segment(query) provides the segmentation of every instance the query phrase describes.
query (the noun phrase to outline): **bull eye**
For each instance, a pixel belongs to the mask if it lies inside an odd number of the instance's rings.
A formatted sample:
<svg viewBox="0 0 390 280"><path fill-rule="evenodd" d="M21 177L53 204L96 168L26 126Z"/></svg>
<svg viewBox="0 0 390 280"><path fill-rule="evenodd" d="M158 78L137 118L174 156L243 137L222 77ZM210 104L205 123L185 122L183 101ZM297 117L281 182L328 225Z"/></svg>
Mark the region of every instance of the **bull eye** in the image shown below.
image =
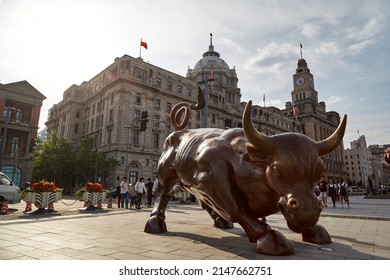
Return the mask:
<svg viewBox="0 0 390 280"><path fill-rule="evenodd" d="M280 169L275 166L273 166L273 172L276 177L278 177L282 176L282 174L280 170Z"/></svg>

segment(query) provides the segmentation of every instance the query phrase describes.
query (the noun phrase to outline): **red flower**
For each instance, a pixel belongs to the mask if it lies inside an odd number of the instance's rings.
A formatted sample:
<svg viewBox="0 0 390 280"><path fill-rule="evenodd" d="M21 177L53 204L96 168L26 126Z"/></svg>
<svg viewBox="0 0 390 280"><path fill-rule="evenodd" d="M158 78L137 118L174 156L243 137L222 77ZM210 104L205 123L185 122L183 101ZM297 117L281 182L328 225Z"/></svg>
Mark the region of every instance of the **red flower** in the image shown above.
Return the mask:
<svg viewBox="0 0 390 280"><path fill-rule="evenodd" d="M53 182L49 182L42 180L40 181L35 182L30 186L30 190L37 192L54 192L59 191L59 189Z"/></svg>

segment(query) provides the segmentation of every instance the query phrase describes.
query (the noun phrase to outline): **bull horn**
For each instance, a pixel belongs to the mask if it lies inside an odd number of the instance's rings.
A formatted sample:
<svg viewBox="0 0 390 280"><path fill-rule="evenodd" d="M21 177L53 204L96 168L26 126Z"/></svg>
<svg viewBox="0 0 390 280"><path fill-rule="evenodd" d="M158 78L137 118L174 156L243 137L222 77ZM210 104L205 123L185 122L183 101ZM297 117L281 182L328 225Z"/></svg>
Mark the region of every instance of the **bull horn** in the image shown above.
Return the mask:
<svg viewBox="0 0 390 280"><path fill-rule="evenodd" d="M252 120L251 113L252 101L250 100L246 106L244 110L243 118L242 120L243 124L243 128L245 135L250 143L255 147L261 150L262 151L268 151L272 149L273 147L270 137L267 136L257 131L257 130L254 125Z"/></svg>
<svg viewBox="0 0 390 280"><path fill-rule="evenodd" d="M341 142L344 136L347 120L347 115L344 115L339 125L333 134L328 137L328 138L317 142L317 144L319 151L319 155L322 156L328 154L334 150Z"/></svg>

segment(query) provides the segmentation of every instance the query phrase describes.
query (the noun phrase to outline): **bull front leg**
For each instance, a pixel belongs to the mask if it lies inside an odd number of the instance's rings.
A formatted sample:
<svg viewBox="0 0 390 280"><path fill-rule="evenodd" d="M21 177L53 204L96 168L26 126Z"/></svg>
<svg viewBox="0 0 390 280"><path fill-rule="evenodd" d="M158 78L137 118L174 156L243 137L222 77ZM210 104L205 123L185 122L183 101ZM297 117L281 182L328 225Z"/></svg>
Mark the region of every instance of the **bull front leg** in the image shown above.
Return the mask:
<svg viewBox="0 0 390 280"><path fill-rule="evenodd" d="M331 237L330 236L326 229L322 226L317 224L313 228L305 230L302 233L302 240L306 242L317 244L328 244L332 243Z"/></svg>
<svg viewBox="0 0 390 280"><path fill-rule="evenodd" d="M153 234L158 233L163 233L167 232L167 229L165 221L165 211L170 198L169 197L169 192L168 194L164 193L160 193L158 197L156 199L154 208L150 216L150 217L145 225L144 232Z"/></svg>
<svg viewBox="0 0 390 280"><path fill-rule="evenodd" d="M289 241L283 234L278 231L273 229L262 219L260 220L254 217L250 217L249 213L244 214L246 215L241 215L237 222L242 226L248 237L250 242L256 243L256 252L260 254L277 256L290 255L294 254L293 248Z"/></svg>
<svg viewBox="0 0 390 280"><path fill-rule="evenodd" d="M154 208L144 228L144 232L149 233L163 233L167 232L167 229L165 221L165 212L170 199L170 194L178 178L175 176L169 176L169 180L159 180L159 185L156 192L156 196L155 201Z"/></svg>

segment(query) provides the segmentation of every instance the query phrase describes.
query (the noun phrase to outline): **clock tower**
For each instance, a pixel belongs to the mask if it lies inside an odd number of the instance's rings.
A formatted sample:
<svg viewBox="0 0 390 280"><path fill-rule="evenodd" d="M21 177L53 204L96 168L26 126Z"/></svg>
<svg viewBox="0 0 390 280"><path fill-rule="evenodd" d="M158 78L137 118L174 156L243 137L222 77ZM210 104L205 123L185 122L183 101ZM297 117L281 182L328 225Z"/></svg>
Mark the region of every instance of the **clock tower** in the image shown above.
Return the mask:
<svg viewBox="0 0 390 280"><path fill-rule="evenodd" d="M333 111L327 112L325 101L318 102L318 93L315 88L313 75L308 67L307 62L301 57L298 61L296 70L293 76L293 89L291 92L291 102L286 103L286 113L295 118L294 127L295 131L302 133L316 141L320 141L330 136L336 129L340 121L340 117L338 113ZM324 167L324 174L327 179L333 177L337 180L341 178L346 179L347 175L344 170L343 155L343 144L341 143L339 147L330 154L323 157Z"/></svg>
<svg viewBox="0 0 390 280"><path fill-rule="evenodd" d="M313 76L310 71L305 60L301 58L298 61L296 72L293 76L293 91L291 92L292 102L301 112L312 113L315 107L317 107L312 105L318 104L318 93L315 89L314 84L314 80Z"/></svg>

